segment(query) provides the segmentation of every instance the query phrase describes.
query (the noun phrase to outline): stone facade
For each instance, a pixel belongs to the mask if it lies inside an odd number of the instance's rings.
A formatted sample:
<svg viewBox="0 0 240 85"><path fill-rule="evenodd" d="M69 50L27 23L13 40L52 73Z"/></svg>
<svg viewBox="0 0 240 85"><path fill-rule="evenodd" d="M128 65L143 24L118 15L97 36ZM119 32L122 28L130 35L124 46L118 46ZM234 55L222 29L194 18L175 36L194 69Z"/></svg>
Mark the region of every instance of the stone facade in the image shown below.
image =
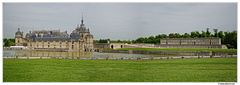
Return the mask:
<svg viewBox="0 0 240 85"><path fill-rule="evenodd" d="M161 44L172 45L221 45L221 39L219 38L163 38L165 39L161 39L160 42Z"/></svg>
<svg viewBox="0 0 240 85"><path fill-rule="evenodd" d="M95 49L99 49L108 48L114 49L121 48L125 48L124 45L125 47L124 43L95 43L94 46Z"/></svg>
<svg viewBox="0 0 240 85"><path fill-rule="evenodd" d="M210 49L208 48L217 49L226 49L228 48L224 45L221 45L221 39L219 38L165 38L160 40L160 46L158 47L163 48L198 48L207 49L205 48Z"/></svg>
<svg viewBox="0 0 240 85"><path fill-rule="evenodd" d="M26 39L23 38L23 32L20 32L20 31L19 27L18 30L15 34L15 45L18 46L26 46Z"/></svg>
<svg viewBox="0 0 240 85"><path fill-rule="evenodd" d="M54 51L91 51L94 49L93 46L93 35L91 35L89 29L87 29L83 23L83 18L81 21L81 25L76 27L76 29L72 31L71 35L67 34L67 31L61 32L59 31L61 30L49 30L31 31L33 32L29 31L30 32L26 34L25 38L23 38L23 32L20 32L20 28L15 34L15 39L16 46L27 46L29 50L35 50Z"/></svg>
<svg viewBox="0 0 240 85"><path fill-rule="evenodd" d="M125 43L124 48L155 48L155 45L153 44L139 43L136 43L132 44L126 44Z"/></svg>

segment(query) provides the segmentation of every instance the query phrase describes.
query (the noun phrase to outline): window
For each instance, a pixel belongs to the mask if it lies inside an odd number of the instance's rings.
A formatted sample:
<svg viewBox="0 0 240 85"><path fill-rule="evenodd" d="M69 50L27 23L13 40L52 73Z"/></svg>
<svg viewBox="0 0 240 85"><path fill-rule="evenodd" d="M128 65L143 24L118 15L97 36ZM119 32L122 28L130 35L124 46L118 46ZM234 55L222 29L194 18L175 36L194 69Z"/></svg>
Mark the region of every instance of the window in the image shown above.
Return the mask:
<svg viewBox="0 0 240 85"><path fill-rule="evenodd" d="M74 49L74 45L72 45L72 49Z"/></svg>

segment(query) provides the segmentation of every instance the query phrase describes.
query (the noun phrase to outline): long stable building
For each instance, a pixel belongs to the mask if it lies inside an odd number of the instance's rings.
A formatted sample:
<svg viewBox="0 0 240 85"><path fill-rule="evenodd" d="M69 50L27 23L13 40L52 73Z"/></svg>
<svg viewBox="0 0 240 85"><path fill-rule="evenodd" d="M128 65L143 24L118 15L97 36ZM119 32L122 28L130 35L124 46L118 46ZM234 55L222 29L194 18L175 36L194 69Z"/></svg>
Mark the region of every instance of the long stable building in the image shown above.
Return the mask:
<svg viewBox="0 0 240 85"><path fill-rule="evenodd" d="M228 48L224 45L221 45L221 39L219 38L163 38L165 39L161 39L160 42L160 47L163 48L196 48L211 49L209 48L214 49L226 49Z"/></svg>
<svg viewBox="0 0 240 85"><path fill-rule="evenodd" d="M28 46L26 47L30 50L35 50L54 51L91 51L94 49L93 46L93 36L94 35L90 34L89 28L88 30L83 23L83 18L82 18L80 26L76 26L78 27L74 30L73 30L71 34L67 34L67 31L61 32L59 31L61 30L49 30L31 31L33 32L29 31L30 32L26 34L25 39L23 36L23 32L20 32L20 31L19 27L18 30L15 34L15 45L18 46Z"/></svg>

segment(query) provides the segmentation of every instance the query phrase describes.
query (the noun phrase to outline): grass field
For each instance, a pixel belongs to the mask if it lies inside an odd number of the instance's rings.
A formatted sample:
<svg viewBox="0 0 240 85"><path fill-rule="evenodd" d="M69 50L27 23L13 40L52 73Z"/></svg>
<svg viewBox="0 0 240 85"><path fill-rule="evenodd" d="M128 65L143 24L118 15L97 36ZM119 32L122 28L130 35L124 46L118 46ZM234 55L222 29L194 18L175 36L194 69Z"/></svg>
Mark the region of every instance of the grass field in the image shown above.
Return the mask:
<svg viewBox="0 0 240 85"><path fill-rule="evenodd" d="M237 52L237 49L197 49L183 48L120 48L116 50L154 50L169 51L232 51Z"/></svg>
<svg viewBox="0 0 240 85"><path fill-rule="evenodd" d="M21 59L3 60L3 82L237 82L237 57L230 57L228 58L216 58L194 59L182 59L160 60L75 60L53 59Z"/></svg>

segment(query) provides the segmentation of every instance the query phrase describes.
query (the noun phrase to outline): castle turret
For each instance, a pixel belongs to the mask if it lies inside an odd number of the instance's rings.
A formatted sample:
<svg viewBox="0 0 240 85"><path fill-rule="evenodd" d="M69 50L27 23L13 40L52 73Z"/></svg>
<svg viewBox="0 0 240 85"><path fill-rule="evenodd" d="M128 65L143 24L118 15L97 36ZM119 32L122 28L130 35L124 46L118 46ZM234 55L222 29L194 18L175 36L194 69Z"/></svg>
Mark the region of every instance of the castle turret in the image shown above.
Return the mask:
<svg viewBox="0 0 240 85"><path fill-rule="evenodd" d="M90 33L89 29L86 28L84 22L83 17L82 15L81 23L80 24L80 28L78 25L77 27L75 30L74 29L72 33L78 33L84 37Z"/></svg>
<svg viewBox="0 0 240 85"><path fill-rule="evenodd" d="M23 46L23 32L20 32L20 31L19 27L18 30L15 34L15 45L18 46Z"/></svg>

